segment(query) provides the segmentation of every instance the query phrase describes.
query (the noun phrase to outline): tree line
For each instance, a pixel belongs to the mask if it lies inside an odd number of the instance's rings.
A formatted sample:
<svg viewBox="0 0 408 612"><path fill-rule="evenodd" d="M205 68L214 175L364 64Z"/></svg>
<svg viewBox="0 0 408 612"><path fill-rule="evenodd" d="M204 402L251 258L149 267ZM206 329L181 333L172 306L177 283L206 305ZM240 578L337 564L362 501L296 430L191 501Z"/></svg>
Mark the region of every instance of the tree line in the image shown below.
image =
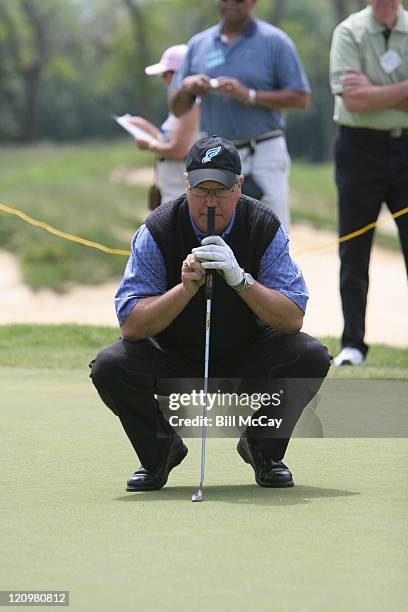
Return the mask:
<svg viewBox="0 0 408 612"><path fill-rule="evenodd" d="M166 114L166 98L159 79L145 76L144 66L156 62L166 47L188 41L192 35L217 21L217 12L211 0L199 3L182 0L0 0L0 141L27 143L43 140L75 140L101 138L108 139L118 135L118 128L110 118L111 114L129 112L142 115L159 124ZM366 0L258 0L254 15L284 29L295 41L313 88L313 105L307 113L290 113L288 117L288 138L291 154L318 161L330 158L333 138L332 108L333 104L328 82L329 51L333 27L350 13L366 6Z"/></svg>

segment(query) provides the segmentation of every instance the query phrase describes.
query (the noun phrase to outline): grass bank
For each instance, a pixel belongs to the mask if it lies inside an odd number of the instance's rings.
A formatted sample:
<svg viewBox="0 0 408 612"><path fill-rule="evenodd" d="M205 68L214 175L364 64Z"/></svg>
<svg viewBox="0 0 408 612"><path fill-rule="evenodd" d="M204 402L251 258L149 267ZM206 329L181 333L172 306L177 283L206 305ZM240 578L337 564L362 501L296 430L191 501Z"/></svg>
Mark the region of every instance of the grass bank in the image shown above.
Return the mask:
<svg viewBox="0 0 408 612"><path fill-rule="evenodd" d="M26 147L11 146L0 148L0 202L21 210L32 217L62 230L114 248L128 248L130 238L147 214L146 200L147 186L129 186L112 180L112 173L120 167L129 168L152 166L152 156L148 153L140 152L128 137L113 142L70 144L43 144ZM48 287L61 292L71 282L96 284L121 275L126 260L125 256L111 255L55 237L12 216L0 212L0 246L19 256L25 282L33 288ZM331 164L311 164L294 162L292 170L291 183L291 208L294 221L305 221L319 228L336 229L336 197ZM395 238L379 234L380 242L392 247L398 247Z"/></svg>
<svg viewBox="0 0 408 612"><path fill-rule="evenodd" d="M147 165L151 162L151 157L138 151L131 141L75 145L58 145L44 144L33 147L11 147L0 149L0 202L21 210L32 217L66 232L115 248L128 248L130 238L146 215L146 187L132 186L114 182L110 179L112 171L120 166ZM32 288L49 287L63 292L66 283L75 282L96 284L121 275L126 260L124 256L111 255L55 237L12 216L1 213L0 236L0 245L18 256L21 263L24 279Z"/></svg>
<svg viewBox="0 0 408 612"><path fill-rule="evenodd" d="M7 325L0 328L0 366L22 368L61 369L84 369L90 361L101 348L113 342L118 338L120 333L118 328L76 325ZM345 367L339 368L331 368L329 377L344 378L408 378L408 350L381 345L373 345L370 350L366 365L358 368ZM338 351L338 340L334 338L320 338L333 355Z"/></svg>

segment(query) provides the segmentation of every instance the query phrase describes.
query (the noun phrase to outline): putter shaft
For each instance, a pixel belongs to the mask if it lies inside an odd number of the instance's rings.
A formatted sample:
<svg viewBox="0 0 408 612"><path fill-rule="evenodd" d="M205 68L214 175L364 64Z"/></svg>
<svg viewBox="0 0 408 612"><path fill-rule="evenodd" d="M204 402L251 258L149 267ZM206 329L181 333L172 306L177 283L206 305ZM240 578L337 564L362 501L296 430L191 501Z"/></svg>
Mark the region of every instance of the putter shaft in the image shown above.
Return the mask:
<svg viewBox="0 0 408 612"><path fill-rule="evenodd" d="M205 464L206 440L206 424L208 408L208 387L209 365L210 332L212 299L213 289L213 271L207 271L206 276L206 284L205 288L206 302L205 347L204 372L204 392L205 400L203 408L202 432L201 457L200 486L198 490L192 497L192 501L203 501L203 487ZM215 208L209 208L207 215L207 234L212 236L215 232Z"/></svg>

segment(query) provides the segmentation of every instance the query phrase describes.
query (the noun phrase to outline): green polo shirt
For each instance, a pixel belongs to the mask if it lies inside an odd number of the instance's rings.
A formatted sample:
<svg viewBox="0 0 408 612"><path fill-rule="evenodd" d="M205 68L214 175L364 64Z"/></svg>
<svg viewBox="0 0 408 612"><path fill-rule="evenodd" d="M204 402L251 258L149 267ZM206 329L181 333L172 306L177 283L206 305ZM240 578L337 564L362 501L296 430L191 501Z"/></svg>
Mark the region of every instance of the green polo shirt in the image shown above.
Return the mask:
<svg viewBox="0 0 408 612"><path fill-rule="evenodd" d="M408 12L401 7L399 13L397 22L388 40L388 49L397 52L402 61L399 67L389 74L381 66L380 59L387 49L386 43L383 33L384 27L379 24L374 17L371 5L361 11L351 15L336 27L333 37L330 59L330 79L332 92L335 96L334 120L344 126L369 128L379 130L391 130L397 128L408 128L408 113L394 109L387 109L375 112L352 113L347 110L342 97L343 87L338 79L348 67L357 69L365 74L374 85L391 85L408 79Z"/></svg>

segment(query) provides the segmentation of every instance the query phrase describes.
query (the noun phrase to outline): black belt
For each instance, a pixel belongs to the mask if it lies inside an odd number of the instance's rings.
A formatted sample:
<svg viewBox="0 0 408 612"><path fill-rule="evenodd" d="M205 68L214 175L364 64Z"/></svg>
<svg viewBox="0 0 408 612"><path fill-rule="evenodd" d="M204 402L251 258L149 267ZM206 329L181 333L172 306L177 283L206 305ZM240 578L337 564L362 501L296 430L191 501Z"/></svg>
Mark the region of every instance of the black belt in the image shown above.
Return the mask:
<svg viewBox="0 0 408 612"><path fill-rule="evenodd" d="M232 141L236 148L239 149L252 146L265 141L283 136L284 134L283 130L273 130L275 131L268 132L259 136L259 137L249 140L234 140Z"/></svg>
<svg viewBox="0 0 408 612"><path fill-rule="evenodd" d="M408 138L408 129L404 128L396 128L392 130L378 130L367 128L361 128L345 126L340 126L340 132L351 134L381 140Z"/></svg>
<svg viewBox="0 0 408 612"><path fill-rule="evenodd" d="M156 161L161 162L168 161L172 161L163 157L156 157ZM176 161L184 161L187 159L185 158L181 159L183 160L173 160Z"/></svg>

